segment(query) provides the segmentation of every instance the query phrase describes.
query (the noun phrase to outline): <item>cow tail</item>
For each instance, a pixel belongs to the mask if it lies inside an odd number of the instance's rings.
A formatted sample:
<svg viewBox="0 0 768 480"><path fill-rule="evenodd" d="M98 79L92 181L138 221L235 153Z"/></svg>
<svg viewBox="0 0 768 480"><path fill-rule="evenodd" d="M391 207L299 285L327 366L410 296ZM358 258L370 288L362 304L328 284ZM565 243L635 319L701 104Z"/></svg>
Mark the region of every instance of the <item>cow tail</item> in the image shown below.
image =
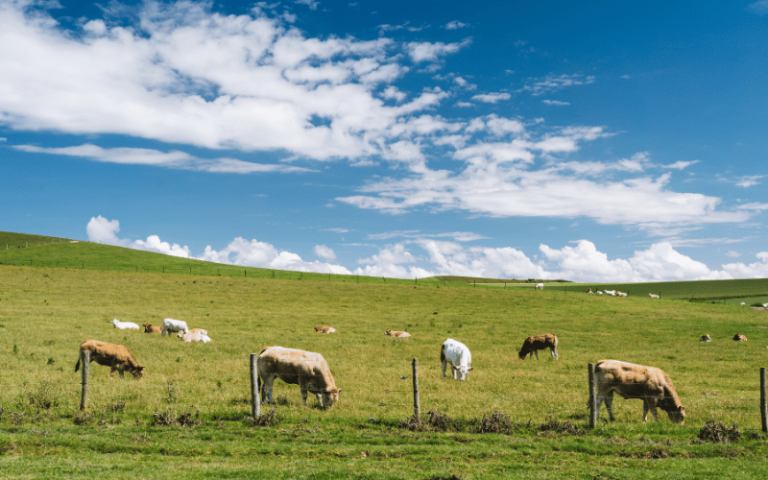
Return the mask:
<svg viewBox="0 0 768 480"><path fill-rule="evenodd" d="M79 357L75 367L75 372L77 372L79 370L80 366L81 359Z"/></svg>
<svg viewBox="0 0 768 480"><path fill-rule="evenodd" d="M442 345L441 348L441 355L440 353L441 362L445 362L446 361L445 354L445 345Z"/></svg>

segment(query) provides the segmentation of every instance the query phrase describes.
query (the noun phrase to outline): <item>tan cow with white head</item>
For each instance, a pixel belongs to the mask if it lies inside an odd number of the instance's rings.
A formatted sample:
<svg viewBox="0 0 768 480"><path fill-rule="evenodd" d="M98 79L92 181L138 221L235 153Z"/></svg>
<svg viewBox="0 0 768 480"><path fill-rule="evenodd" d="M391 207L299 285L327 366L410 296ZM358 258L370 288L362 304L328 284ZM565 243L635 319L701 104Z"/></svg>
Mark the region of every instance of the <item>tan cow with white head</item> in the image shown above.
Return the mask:
<svg viewBox="0 0 768 480"><path fill-rule="evenodd" d="M308 392L316 395L319 404L326 409L331 408L338 400L338 395L341 389L337 388L326 361L321 354L297 349L293 349L276 346L266 348L260 352L257 361L259 391L263 388L270 403L274 404L272 393L274 380L278 378L289 384L298 384L301 392L303 405L306 405Z"/></svg>
<svg viewBox="0 0 768 480"><path fill-rule="evenodd" d="M406 331L394 331L390 329L385 330L385 335L398 338L410 338L411 334Z"/></svg>
<svg viewBox="0 0 768 480"><path fill-rule="evenodd" d="M643 422L647 422L647 416L649 409L652 414L654 421L658 423L657 406L666 412L673 423L683 424L686 415L685 408L681 403L669 376L663 371L658 368L612 360L600 360L595 367L595 373L597 384L597 416L601 404L604 400L611 421L615 421L612 409L613 393L616 392L625 399L643 399Z"/></svg>

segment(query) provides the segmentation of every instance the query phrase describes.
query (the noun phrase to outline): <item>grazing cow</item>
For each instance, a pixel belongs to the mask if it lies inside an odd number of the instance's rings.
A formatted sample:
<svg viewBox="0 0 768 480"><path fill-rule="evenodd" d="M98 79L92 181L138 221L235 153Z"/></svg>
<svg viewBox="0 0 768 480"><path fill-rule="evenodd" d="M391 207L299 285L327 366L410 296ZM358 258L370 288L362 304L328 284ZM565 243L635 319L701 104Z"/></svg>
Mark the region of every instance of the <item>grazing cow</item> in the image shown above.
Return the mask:
<svg viewBox="0 0 768 480"><path fill-rule="evenodd" d="M543 283L538 283L535 287L535 289L542 289L543 291L544 285Z"/></svg>
<svg viewBox="0 0 768 480"><path fill-rule="evenodd" d="M598 296L599 295L603 295L604 294L603 291L597 291Z"/></svg>
<svg viewBox="0 0 768 480"><path fill-rule="evenodd" d="M139 330L140 329L138 325L134 323L130 322L122 322L117 319L113 319L111 323L113 324L114 328L123 330L128 329L135 329Z"/></svg>
<svg viewBox="0 0 768 480"><path fill-rule="evenodd" d="M80 351L88 351L90 355L90 362L96 361L98 364L111 367L110 377L114 376L115 371L118 371L121 379L124 379L124 371L128 370L135 378L139 379L143 378L144 366L139 365L135 358L125 346L107 343L95 340L87 340L80 344ZM80 369L80 357L75 367L75 373Z"/></svg>
<svg viewBox="0 0 768 480"><path fill-rule="evenodd" d="M660 296L656 294L648 293L650 294L648 294L650 298L656 298L656 299L660 298Z"/></svg>
<svg viewBox="0 0 768 480"><path fill-rule="evenodd" d="M701 335L699 339L700 342L711 342L711 337L707 334L703 334L705 335Z"/></svg>
<svg viewBox="0 0 768 480"><path fill-rule="evenodd" d="M162 331L162 327L158 326L152 326L151 324L145 323L147 324L143 324L144 328L144 333L148 333L152 334L153 333L161 333Z"/></svg>
<svg viewBox="0 0 768 480"><path fill-rule="evenodd" d="M315 394L321 407L329 409L338 401L338 395L341 390L337 388L326 361L321 354L276 346L272 346L262 350L257 358L258 386L260 392L263 384L264 391L270 403L275 404L272 395L273 383L275 378L279 378L286 383L299 385L301 392L303 405L306 405L308 392Z"/></svg>
<svg viewBox="0 0 768 480"><path fill-rule="evenodd" d="M764 308L768 308L768 303L766 303L764 304L763 305Z"/></svg>
<svg viewBox="0 0 768 480"><path fill-rule="evenodd" d="M733 340L736 341L741 341L745 342L747 341L747 337L745 335L737 333L737 334L734 335Z"/></svg>
<svg viewBox="0 0 768 480"><path fill-rule="evenodd" d="M685 407L681 403L674 387L668 375L658 368L622 362L614 360L600 360L595 367L595 373L597 384L597 416L601 404L604 400L611 421L615 421L612 409L613 393L617 392L623 399L643 399L643 422L647 422L647 413L651 411L654 421L658 423L657 406L666 412L673 423L683 424L685 417Z"/></svg>
<svg viewBox="0 0 768 480"><path fill-rule="evenodd" d="M410 338L411 334L406 331L394 331L390 329L385 330L385 335L386 335L399 338Z"/></svg>
<svg viewBox="0 0 768 480"><path fill-rule="evenodd" d="M447 339L442 346L440 355L443 378L446 378L446 367L450 361L453 378L462 381L466 379L469 371L473 370L473 367L469 366L471 363L471 354L469 349L462 343L451 339Z"/></svg>
<svg viewBox="0 0 768 480"><path fill-rule="evenodd" d="M328 326L327 326L322 325L314 327L316 333L325 333L327 334L332 333L336 333L336 329L332 327Z"/></svg>
<svg viewBox="0 0 768 480"><path fill-rule="evenodd" d="M604 293L608 295L614 296L616 295L616 291L614 289L613 291L609 290L604 290Z"/></svg>
<svg viewBox="0 0 768 480"><path fill-rule="evenodd" d="M182 332L186 333L190 331L185 321L176 320L168 318L164 319L161 334L163 337L166 336L166 333L177 332Z"/></svg>
<svg viewBox="0 0 768 480"><path fill-rule="evenodd" d="M191 342L200 342L207 343L211 341L211 338L207 336L207 331L199 328L195 328L186 333L180 332L176 335L184 342L190 343Z"/></svg>
<svg viewBox="0 0 768 480"><path fill-rule="evenodd" d="M586 291L586 293L591 294L593 293L592 289L590 288L589 287Z"/></svg>
<svg viewBox="0 0 768 480"><path fill-rule="evenodd" d="M740 305L740 306L744 306L747 304L745 302L741 302Z"/></svg>
<svg viewBox="0 0 768 480"><path fill-rule="evenodd" d="M557 350L558 340L555 334L549 333L541 335L530 336L525 340L519 354L519 358L524 360L529 353L531 358L536 355L537 360L539 359L538 355L538 351L549 347L552 357L559 359Z"/></svg>

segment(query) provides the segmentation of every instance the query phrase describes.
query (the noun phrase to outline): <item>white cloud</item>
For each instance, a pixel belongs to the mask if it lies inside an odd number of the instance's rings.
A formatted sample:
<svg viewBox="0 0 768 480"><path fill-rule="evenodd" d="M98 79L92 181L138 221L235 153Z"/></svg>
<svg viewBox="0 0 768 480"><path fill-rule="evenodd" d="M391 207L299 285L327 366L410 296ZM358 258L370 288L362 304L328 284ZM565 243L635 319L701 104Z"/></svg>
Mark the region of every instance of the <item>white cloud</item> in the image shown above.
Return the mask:
<svg viewBox="0 0 768 480"><path fill-rule="evenodd" d="M116 234L120 231L119 220L109 220L99 215L98 217L92 217L86 228L88 237L88 241L130 248L140 250L152 251L174 256L189 258L190 252L188 247L161 241L157 235L150 235L146 241L140 240L133 241L118 238Z"/></svg>
<svg viewBox="0 0 768 480"><path fill-rule="evenodd" d="M737 209L742 210L746 210L759 211L768 210L768 204L764 203L760 203L754 202L755 203L751 203L743 204L738 206Z"/></svg>
<svg viewBox="0 0 768 480"><path fill-rule="evenodd" d="M742 187L746 188L760 184L759 180L766 177L766 175L752 175L750 176L744 176L739 179L736 183L736 185Z"/></svg>
<svg viewBox="0 0 768 480"><path fill-rule="evenodd" d="M436 238L447 237L452 238L456 241L461 242L468 242L489 238L479 234L471 232L448 232L429 234L431 233L422 233L417 230L411 230L407 231L396 231L377 234L368 234L366 238L374 240L383 240L395 238L421 239L426 238Z"/></svg>
<svg viewBox="0 0 768 480"><path fill-rule="evenodd" d="M314 0L295 0L294 3L300 5L304 5L310 8L310 10L315 10L319 7L319 2Z"/></svg>
<svg viewBox="0 0 768 480"><path fill-rule="evenodd" d="M379 253L369 258L358 260L358 263L366 265L358 268L352 273L356 274L370 276L381 276L399 278L421 278L434 276L433 272L412 265L407 267L401 265L414 263L417 259L401 244L397 244L380 250Z"/></svg>
<svg viewBox="0 0 768 480"><path fill-rule="evenodd" d="M721 267L735 278L764 278L768 277L768 252L761 252L756 255L756 258L760 261L750 264L738 263L726 264Z"/></svg>
<svg viewBox="0 0 768 480"><path fill-rule="evenodd" d="M731 251L726 252L726 254L725 254L727 257L736 258L740 257L741 255L739 252L731 250Z"/></svg>
<svg viewBox="0 0 768 480"><path fill-rule="evenodd" d="M427 61L434 62L438 60L442 57L457 52L471 43L471 39L467 39L459 43L452 43L446 44L442 42L409 42L405 47L408 54L414 63L419 63Z"/></svg>
<svg viewBox="0 0 768 480"><path fill-rule="evenodd" d="M316 245L314 248L314 253L319 257L328 260L332 260L336 259L336 255L334 251L330 248L324 245Z"/></svg>
<svg viewBox="0 0 768 480"><path fill-rule="evenodd" d="M700 161L697 160L693 161L678 161L673 164L667 165L663 165L661 168L682 170L693 164L700 163L698 162Z"/></svg>
<svg viewBox="0 0 768 480"><path fill-rule="evenodd" d="M542 103L552 106L567 106L571 104L569 102L565 102L554 100L543 100Z"/></svg>
<svg viewBox="0 0 768 480"><path fill-rule="evenodd" d="M761 0L751 3L746 7L746 11L754 14L761 15L768 15L768 0Z"/></svg>
<svg viewBox="0 0 768 480"><path fill-rule="evenodd" d="M351 230L344 228L330 228L328 229L325 230L337 233L347 233Z"/></svg>
<svg viewBox="0 0 768 480"><path fill-rule="evenodd" d="M130 148L118 148L106 149L90 144L84 144L79 146L56 148L45 148L27 145L19 145L12 147L18 150L27 152L80 157L99 162L153 166L216 173L234 173L241 174L274 172L287 173L310 172L316 170L279 164L260 164L229 158L201 159L180 151L162 152L150 149Z"/></svg>
<svg viewBox="0 0 768 480"><path fill-rule="evenodd" d="M578 74L570 75L563 74L558 76L550 75L543 79L534 81L532 85L525 85L522 90L530 92L533 96L537 96L558 91L568 87L574 86L591 84L595 82L595 76L586 76Z"/></svg>
<svg viewBox="0 0 768 480"><path fill-rule="evenodd" d="M487 94L479 94L472 97L472 99L481 102L494 104L504 100L508 100L512 97L509 93L491 93Z"/></svg>
<svg viewBox="0 0 768 480"><path fill-rule="evenodd" d="M469 26L469 24L463 23L455 20L446 24L444 27L447 30L457 30L463 28L465 28Z"/></svg>
<svg viewBox="0 0 768 480"><path fill-rule="evenodd" d="M0 143L8 141L6 140L8 139L4 137L0 137Z"/></svg>

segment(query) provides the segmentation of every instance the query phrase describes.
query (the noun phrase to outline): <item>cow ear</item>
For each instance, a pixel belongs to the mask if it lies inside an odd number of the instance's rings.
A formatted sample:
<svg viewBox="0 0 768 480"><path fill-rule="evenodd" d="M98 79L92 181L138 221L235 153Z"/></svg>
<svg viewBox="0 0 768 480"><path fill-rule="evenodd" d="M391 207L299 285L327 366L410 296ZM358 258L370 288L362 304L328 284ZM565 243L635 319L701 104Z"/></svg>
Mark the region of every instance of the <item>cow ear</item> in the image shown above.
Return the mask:
<svg viewBox="0 0 768 480"><path fill-rule="evenodd" d="M471 371L475 368L474 367L470 367L466 370Z"/></svg>
<svg viewBox="0 0 768 480"><path fill-rule="evenodd" d="M678 411L685 412L686 408L684 405L682 405L678 407Z"/></svg>

